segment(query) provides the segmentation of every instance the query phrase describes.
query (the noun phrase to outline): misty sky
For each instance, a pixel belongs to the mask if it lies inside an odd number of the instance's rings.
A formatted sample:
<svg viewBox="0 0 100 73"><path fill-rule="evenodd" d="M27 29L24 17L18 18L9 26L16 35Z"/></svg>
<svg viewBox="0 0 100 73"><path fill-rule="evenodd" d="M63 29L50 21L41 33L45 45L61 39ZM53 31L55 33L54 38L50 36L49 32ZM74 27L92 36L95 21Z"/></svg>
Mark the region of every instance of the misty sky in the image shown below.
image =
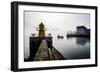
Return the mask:
<svg viewBox="0 0 100 73"><path fill-rule="evenodd" d="M25 49L29 48L29 37L30 37L32 33L36 33L37 35L38 31L36 29L41 22L43 22L43 23L47 29L46 34L51 33L52 35L57 34L63 35L64 36L66 35L68 31L74 31L76 30L76 26L87 26L85 27L90 28L90 14L84 14L80 13L82 14L75 13L77 14L73 13L60 13L46 12L40 12L28 11L24 11L24 30L25 34L24 32L25 38Z"/></svg>
<svg viewBox="0 0 100 73"><path fill-rule="evenodd" d="M30 11L32 12L28 11L26 11L24 12L25 18L25 29L27 33L28 31L33 29L33 32L36 32L36 30L35 30L41 22L43 22L48 31L46 32L49 32L57 30L59 31L60 30L67 31L71 31L69 30L74 31L76 30L76 26L84 25L85 26L88 28L90 28L90 15L88 14L79 14L65 13L58 13L44 12L36 12L32 11L34 12Z"/></svg>

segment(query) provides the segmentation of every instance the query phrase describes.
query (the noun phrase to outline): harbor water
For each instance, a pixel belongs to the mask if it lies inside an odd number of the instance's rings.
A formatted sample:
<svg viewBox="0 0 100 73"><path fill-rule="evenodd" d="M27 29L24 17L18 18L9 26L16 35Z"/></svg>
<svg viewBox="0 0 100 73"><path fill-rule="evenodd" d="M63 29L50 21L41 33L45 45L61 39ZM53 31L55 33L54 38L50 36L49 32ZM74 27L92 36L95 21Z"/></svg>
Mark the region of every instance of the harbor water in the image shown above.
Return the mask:
<svg viewBox="0 0 100 73"><path fill-rule="evenodd" d="M68 37L70 38L65 37L63 38L61 38L57 39L59 38L54 38L54 42L53 43L55 48L67 59L86 59L90 58L90 39L85 37L86 38L82 37Z"/></svg>
<svg viewBox="0 0 100 73"><path fill-rule="evenodd" d="M88 38L81 37L77 37L67 38L65 35L64 38L59 38L58 40L57 36L53 36L53 45L64 57L65 58L67 59L65 60L76 59L86 59L90 58L90 39ZM28 58L30 53L29 54L29 49L25 49L24 53L25 52L24 54L25 58Z"/></svg>

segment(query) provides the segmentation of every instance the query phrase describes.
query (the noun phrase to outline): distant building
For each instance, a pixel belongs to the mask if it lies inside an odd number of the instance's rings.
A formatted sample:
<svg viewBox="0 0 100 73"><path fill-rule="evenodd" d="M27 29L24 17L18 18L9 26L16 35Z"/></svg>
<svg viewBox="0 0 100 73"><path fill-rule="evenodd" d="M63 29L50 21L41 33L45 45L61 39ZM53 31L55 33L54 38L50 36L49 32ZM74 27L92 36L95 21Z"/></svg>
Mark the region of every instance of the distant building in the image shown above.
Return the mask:
<svg viewBox="0 0 100 73"><path fill-rule="evenodd" d="M86 29L88 28L84 26L77 26L76 29L76 31L74 32L67 33L67 37L90 37L90 29Z"/></svg>
<svg viewBox="0 0 100 73"><path fill-rule="evenodd" d="M84 26L77 26L76 31L77 34L90 34L90 29L88 29Z"/></svg>

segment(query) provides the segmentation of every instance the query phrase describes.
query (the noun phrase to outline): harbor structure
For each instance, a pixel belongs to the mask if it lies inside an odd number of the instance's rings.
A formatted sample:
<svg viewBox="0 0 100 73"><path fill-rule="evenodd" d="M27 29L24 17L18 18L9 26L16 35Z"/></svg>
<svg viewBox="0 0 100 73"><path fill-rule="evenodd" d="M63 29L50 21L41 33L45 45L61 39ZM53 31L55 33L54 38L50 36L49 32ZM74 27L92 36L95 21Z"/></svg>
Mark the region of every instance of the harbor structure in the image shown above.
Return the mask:
<svg viewBox="0 0 100 73"><path fill-rule="evenodd" d="M75 32L67 33L67 37L90 37L90 29L86 29L88 28L84 26L78 26L77 25L76 30Z"/></svg>
<svg viewBox="0 0 100 73"><path fill-rule="evenodd" d="M90 29L88 29L84 26L77 26L77 28L76 33L79 34L88 34L89 36L90 32Z"/></svg>
<svg viewBox="0 0 100 73"><path fill-rule="evenodd" d="M48 35L50 36L46 36L45 33L46 29L43 23L42 22L39 24L39 28L37 28L38 33L38 37L36 37L33 35L29 38L30 40L30 55L27 61L26 59L24 60L25 62L30 61L38 61L53 60L61 60L65 59L63 55L57 50L55 48L53 45L53 42L51 34Z"/></svg>

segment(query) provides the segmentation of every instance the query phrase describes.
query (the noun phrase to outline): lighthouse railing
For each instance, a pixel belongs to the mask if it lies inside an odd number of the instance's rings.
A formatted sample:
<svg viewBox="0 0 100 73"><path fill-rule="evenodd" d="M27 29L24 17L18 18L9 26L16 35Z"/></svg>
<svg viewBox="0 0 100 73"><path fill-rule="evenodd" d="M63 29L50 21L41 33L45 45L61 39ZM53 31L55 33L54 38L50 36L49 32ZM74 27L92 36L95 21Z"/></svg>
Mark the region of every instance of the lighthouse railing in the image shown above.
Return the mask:
<svg viewBox="0 0 100 73"><path fill-rule="evenodd" d="M31 37L39 37L39 34L37 33L33 33L32 32ZM51 33L47 33L46 32L45 37L51 37L52 36Z"/></svg>

